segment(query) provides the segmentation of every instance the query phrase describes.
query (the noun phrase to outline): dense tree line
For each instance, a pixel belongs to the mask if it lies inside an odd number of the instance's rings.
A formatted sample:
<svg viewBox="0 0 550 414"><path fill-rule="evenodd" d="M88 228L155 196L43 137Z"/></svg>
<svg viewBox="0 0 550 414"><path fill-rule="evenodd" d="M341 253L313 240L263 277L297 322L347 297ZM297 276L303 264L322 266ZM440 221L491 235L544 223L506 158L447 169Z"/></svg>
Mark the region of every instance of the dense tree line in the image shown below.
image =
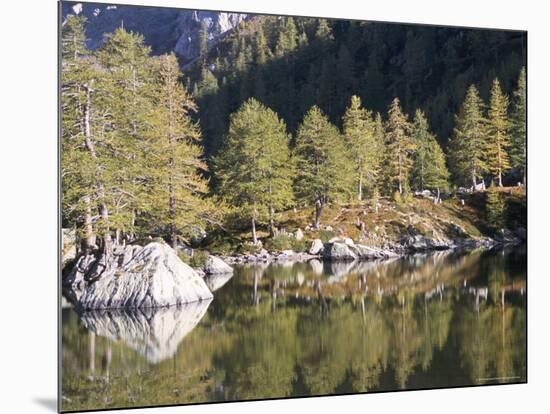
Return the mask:
<svg viewBox="0 0 550 414"><path fill-rule="evenodd" d="M360 76L353 75L356 51L345 48L355 42L339 42L337 72L323 60L319 73L308 74L320 84L301 83L301 88L313 87L308 93L296 88L305 69L299 56L325 56L324 49L346 34L350 40L366 29L358 22L344 29L323 19L263 18L246 23L225 42L226 54L217 55L213 64L205 40L201 42L202 54L195 67L195 81L181 74L175 55L152 56L140 35L119 29L107 36L104 45L94 53L85 49L84 18L71 16L64 22L62 36L62 136L63 222L78 228L84 254L98 248L109 255L112 245L151 235L161 236L175 246L180 239L186 241L209 225L223 226L223 215L229 211L249 221L254 245L258 241L256 225L267 222L271 236L276 232L276 213L291 207L314 207L313 226L319 227L323 208L327 203L376 200L380 193L400 201L409 197L412 191L431 190L438 195L452 187L476 187L480 179L501 186L507 174L526 175L526 70L521 68L511 101L495 77L487 105L474 84L469 87L455 120L453 131L445 154L425 112L416 108L412 121L396 96L385 111L363 106ZM220 136L219 140L202 141L203 136ZM275 89L269 85L270 79L283 85ZM371 67L365 78L378 77ZM264 102L276 102L277 112ZM253 43L245 30L254 30ZM414 64L407 76L415 77ZM419 52L428 50L417 45Z"/></svg>
<svg viewBox="0 0 550 414"><path fill-rule="evenodd" d="M284 120L290 132L294 134L304 116L313 105L317 105L332 123L342 128L342 116L352 95L360 97L364 105L375 112L384 112L395 96L399 96L404 113L414 114L416 109L421 109L427 117L440 144L445 147L454 127L453 114L457 112L469 85L476 84L482 99L488 101L493 79L498 78L504 90L511 90L526 59L526 38L523 33L472 29L333 20L299 17L253 16L208 50L204 49L199 63L185 68L185 73L200 107L207 108L199 113L203 129L206 154L215 153L221 146L230 114L236 111L244 101L252 96L272 109Z"/></svg>

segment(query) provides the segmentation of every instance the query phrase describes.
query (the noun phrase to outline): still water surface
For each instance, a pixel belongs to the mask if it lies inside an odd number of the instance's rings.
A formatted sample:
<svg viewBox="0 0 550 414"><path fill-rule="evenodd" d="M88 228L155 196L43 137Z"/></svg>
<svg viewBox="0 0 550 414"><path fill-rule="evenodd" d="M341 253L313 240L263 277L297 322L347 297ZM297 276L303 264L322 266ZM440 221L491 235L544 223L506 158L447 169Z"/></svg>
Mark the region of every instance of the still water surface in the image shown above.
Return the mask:
<svg viewBox="0 0 550 414"><path fill-rule="evenodd" d="M62 410L74 410L159 405L427 388L526 381L526 254L524 248L503 251L443 252L426 255L415 255L394 261L332 264L317 261L236 268L234 276L209 278L208 285L215 291L213 301L162 310L90 312L79 315L72 309L64 309L62 315Z"/></svg>

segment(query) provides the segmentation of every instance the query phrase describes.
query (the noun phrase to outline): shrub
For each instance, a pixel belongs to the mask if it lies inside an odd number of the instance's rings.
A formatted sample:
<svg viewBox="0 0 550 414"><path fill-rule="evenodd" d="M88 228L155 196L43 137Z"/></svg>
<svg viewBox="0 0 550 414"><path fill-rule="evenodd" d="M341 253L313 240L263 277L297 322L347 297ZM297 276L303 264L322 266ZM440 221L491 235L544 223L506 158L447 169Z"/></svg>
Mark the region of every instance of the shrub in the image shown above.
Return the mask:
<svg viewBox="0 0 550 414"><path fill-rule="evenodd" d="M393 195L393 199L396 204L401 205L403 204L403 200L400 192L399 191L395 191Z"/></svg>
<svg viewBox="0 0 550 414"><path fill-rule="evenodd" d="M178 257L185 263L194 268L200 268L206 265L209 254L207 251L196 250L193 252L193 256L189 256L186 252L178 252Z"/></svg>
<svg viewBox="0 0 550 414"><path fill-rule="evenodd" d="M292 250L296 252L303 252L307 250L308 248L308 242L304 239L298 240L294 238L292 238Z"/></svg>
<svg viewBox="0 0 550 414"><path fill-rule="evenodd" d="M497 188L493 184L486 190L486 203L485 207L486 217L488 223L492 229L496 230L500 229L504 226L506 219L506 207L505 202Z"/></svg>
<svg viewBox="0 0 550 414"><path fill-rule="evenodd" d="M256 245L255 245L251 242L245 242L240 244L237 248L237 253L244 254L251 254L258 253L262 248L262 244L260 243Z"/></svg>
<svg viewBox="0 0 550 414"><path fill-rule="evenodd" d="M320 240L324 243L327 243L328 241L336 236L336 234L334 231L330 230L322 230L319 232L319 236Z"/></svg>
<svg viewBox="0 0 550 414"><path fill-rule="evenodd" d="M268 251L281 251L286 250L293 249L293 240L296 241L293 237L286 235L278 235L268 239L267 239L265 244Z"/></svg>

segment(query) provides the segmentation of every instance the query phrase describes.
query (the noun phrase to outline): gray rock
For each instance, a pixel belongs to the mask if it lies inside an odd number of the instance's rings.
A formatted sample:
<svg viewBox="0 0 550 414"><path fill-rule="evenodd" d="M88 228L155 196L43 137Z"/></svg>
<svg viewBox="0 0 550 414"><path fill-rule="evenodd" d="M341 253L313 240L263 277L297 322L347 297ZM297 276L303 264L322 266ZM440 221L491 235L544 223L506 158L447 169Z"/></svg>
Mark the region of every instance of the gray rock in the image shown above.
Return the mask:
<svg viewBox="0 0 550 414"><path fill-rule="evenodd" d="M357 256L355 252L345 243L336 242L334 243L329 243L324 246L323 257L329 260L340 261L349 261L356 260Z"/></svg>
<svg viewBox="0 0 550 414"><path fill-rule="evenodd" d="M174 250L164 243L153 242L143 247L130 245L116 249L108 259L103 256L99 258L90 255L81 257L69 275L64 281L64 289L70 293L69 298L81 309L151 308L176 305L211 299L212 294L203 280L191 267L181 261Z"/></svg>
<svg viewBox="0 0 550 414"><path fill-rule="evenodd" d="M353 246L355 245L354 241L351 238L345 237L344 236L343 241L344 243L349 246Z"/></svg>
<svg viewBox="0 0 550 414"><path fill-rule="evenodd" d="M207 262L203 269L205 274L209 275L216 274L233 273L233 268L221 259L215 256L210 255L207 260Z"/></svg>
<svg viewBox="0 0 550 414"><path fill-rule="evenodd" d="M308 251L309 254L313 255L317 255L322 253L324 248L324 246L321 240L320 239L317 239L313 240L310 247Z"/></svg>

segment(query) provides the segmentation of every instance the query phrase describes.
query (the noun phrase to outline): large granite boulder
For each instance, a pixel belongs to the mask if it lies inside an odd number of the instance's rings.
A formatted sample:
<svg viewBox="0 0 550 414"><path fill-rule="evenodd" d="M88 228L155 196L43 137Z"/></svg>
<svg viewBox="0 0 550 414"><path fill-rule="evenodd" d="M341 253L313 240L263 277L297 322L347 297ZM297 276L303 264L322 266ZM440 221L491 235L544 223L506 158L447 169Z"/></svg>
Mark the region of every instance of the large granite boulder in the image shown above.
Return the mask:
<svg viewBox="0 0 550 414"><path fill-rule="evenodd" d="M357 255L348 244L341 242L335 242L333 243L329 243L324 246L323 255L325 259L337 261L352 261L357 259Z"/></svg>
<svg viewBox="0 0 550 414"><path fill-rule="evenodd" d="M212 294L205 283L192 268L181 261L174 250L165 243L153 242L144 247L132 245L116 248L110 257L82 256L64 281L63 286L66 294L79 309L150 308L170 306L212 299Z"/></svg>
<svg viewBox="0 0 550 414"><path fill-rule="evenodd" d="M220 274L233 273L233 268L220 258L210 255L207 260L206 264L203 269L205 274L208 275Z"/></svg>

